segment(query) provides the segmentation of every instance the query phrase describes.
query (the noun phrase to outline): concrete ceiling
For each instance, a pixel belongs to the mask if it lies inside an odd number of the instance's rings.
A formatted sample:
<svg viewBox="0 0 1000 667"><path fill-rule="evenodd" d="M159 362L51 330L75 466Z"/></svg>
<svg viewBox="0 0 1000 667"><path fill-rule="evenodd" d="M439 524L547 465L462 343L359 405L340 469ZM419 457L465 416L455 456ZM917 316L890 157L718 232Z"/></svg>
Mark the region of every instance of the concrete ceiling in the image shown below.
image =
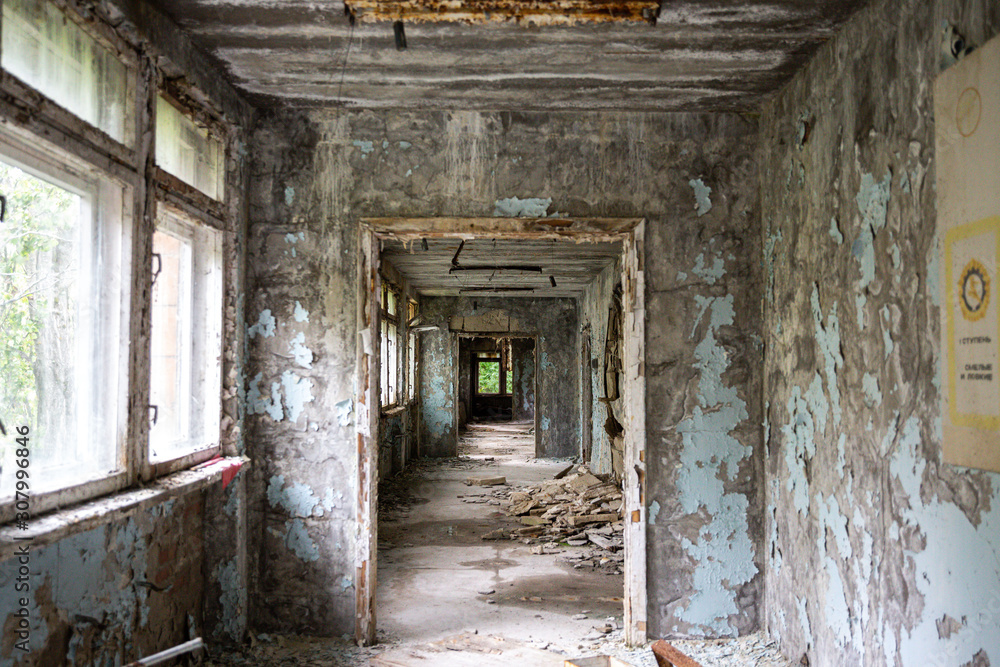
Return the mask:
<svg viewBox="0 0 1000 667"><path fill-rule="evenodd" d="M602 270L613 263L621 253L621 242L576 243L572 241L549 240L473 239L465 241L457 258L458 269L454 270L453 260L462 241L458 239L428 239L426 251L421 241L406 242L394 239L382 239L382 258L394 266L423 296L467 296L578 297ZM541 271L495 268L501 266L536 267Z"/></svg>
<svg viewBox="0 0 1000 667"><path fill-rule="evenodd" d="M662 0L657 24L616 22L537 26L514 23L406 23L407 50L395 49L392 22L348 24L342 0L153 0L154 4L187 29L197 45L222 65L230 80L258 107L343 105L370 108L431 108L499 111L512 110L750 111L758 108L763 98L782 86L799 66L866 0Z"/></svg>

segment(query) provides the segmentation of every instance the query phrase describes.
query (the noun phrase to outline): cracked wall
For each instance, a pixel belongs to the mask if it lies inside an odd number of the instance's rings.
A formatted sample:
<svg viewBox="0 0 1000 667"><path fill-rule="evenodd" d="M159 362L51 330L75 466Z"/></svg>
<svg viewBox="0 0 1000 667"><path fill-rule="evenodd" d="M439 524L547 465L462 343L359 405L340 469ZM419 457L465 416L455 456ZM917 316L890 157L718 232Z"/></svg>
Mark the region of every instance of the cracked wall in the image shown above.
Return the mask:
<svg viewBox="0 0 1000 667"><path fill-rule="evenodd" d="M985 665L1000 658L1000 564L1000 476L941 464L938 275L935 223L933 81L939 70L942 28L950 22L975 45L1000 30L1000 5L982 0L878 2L852 20L763 112L761 127L761 203L766 283L764 303L767 524L766 626L791 659L807 655L812 664L916 665Z"/></svg>
<svg viewBox="0 0 1000 667"><path fill-rule="evenodd" d="M605 113L521 113L340 111L263 115L254 136L248 324L255 327L266 309L276 319L271 337L268 317L250 342L248 444L257 465L251 473L251 536L261 561L252 573L255 607L252 616L258 627L330 634L354 629L354 585L329 587L328 581L353 581L356 556L357 436L358 406L347 404L355 389L355 347L358 337L356 267L358 220L367 217L471 217L558 213L571 217L645 217L647 432L648 500L662 508L649 526L650 634L729 634L755 629L759 574L750 574L760 555L762 498L753 481L760 459L759 353L759 309L758 220L752 149L757 125L737 115ZM286 484L304 484L320 499L332 489L337 506L303 517L267 500L268 479L283 474ZM716 387L701 393L721 400L702 411L732 406L727 421L683 434L677 429L699 403L699 376ZM438 392L439 403L422 414L427 432L445 443L455 415L447 386L428 388L425 374L421 390ZM577 452L580 424L547 420L559 453ZM284 373L313 384L302 395L297 419L289 419ZM680 467L711 468L703 489L693 480L682 506L677 501ZM446 359L450 353L441 335L421 334L423 359ZM740 613L713 617L698 596L721 600ZM580 376L578 348L565 361L574 393ZM299 366L291 347L301 332L299 343L311 353L311 369ZM696 367L696 349L710 335L713 342L704 371ZM729 497L725 508L706 501L705 494L719 483ZM549 376L556 361L540 345L539 366ZM721 562L713 572L699 571L696 560L706 555ZM732 558L724 554L722 535L741 541ZM732 321L714 312L733 298ZM700 305L695 296L711 300L692 334ZM295 320L296 302L309 313L308 323ZM291 523L297 525L295 542L288 537ZM572 414L578 414L579 400L570 399ZM716 509L726 514L714 524Z"/></svg>

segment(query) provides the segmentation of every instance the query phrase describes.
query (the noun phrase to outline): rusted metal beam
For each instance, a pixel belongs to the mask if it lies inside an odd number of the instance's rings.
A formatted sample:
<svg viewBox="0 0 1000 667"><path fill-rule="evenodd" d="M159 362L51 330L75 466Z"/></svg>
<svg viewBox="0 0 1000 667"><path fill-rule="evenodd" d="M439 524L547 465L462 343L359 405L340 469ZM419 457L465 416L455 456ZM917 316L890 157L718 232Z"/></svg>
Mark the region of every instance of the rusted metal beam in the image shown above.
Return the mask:
<svg viewBox="0 0 1000 667"><path fill-rule="evenodd" d="M573 25L583 23L618 23L622 22L655 24L660 8L660 0L351 0L344 4L351 15L364 22L392 21L425 22L444 22L474 24L494 22L512 22L539 25Z"/></svg>
<svg viewBox="0 0 1000 667"><path fill-rule="evenodd" d="M541 273L542 269L540 266L518 265L489 265L459 266L455 265L449 269L449 273L462 272L502 272L506 271L532 273Z"/></svg>

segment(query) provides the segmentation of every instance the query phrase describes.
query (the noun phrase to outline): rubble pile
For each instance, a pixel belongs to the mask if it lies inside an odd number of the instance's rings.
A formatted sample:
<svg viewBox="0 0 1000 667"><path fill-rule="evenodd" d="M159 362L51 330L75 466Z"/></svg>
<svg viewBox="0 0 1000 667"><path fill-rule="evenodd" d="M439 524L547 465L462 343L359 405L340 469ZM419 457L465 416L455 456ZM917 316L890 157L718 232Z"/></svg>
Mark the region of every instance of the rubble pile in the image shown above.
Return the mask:
<svg viewBox="0 0 1000 667"><path fill-rule="evenodd" d="M569 549L563 558L574 563L575 568L600 567L613 572L620 572L623 560L622 513L623 500L621 490L615 483L604 480L592 473L586 465L568 467L550 480L534 485L521 487L506 493L506 500L502 504L507 515L518 518L522 526L512 531L502 529L485 535L483 539L519 539L526 543L535 545L532 550L537 553L557 553L565 550L561 547L593 547L589 549Z"/></svg>

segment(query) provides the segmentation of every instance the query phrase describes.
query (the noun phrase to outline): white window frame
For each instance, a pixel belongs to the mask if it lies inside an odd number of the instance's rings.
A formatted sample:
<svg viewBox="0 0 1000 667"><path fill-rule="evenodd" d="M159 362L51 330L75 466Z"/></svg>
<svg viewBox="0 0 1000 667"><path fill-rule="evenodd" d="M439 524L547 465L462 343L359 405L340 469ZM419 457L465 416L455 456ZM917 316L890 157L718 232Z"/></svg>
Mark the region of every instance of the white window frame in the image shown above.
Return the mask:
<svg viewBox="0 0 1000 667"><path fill-rule="evenodd" d="M99 334L97 338L102 344L102 354L107 356L94 372L102 375L90 374L91 387L90 396L105 414L112 409L111 425L115 470L106 475L31 494L31 515L123 489L132 482L131 452L127 444L128 417L129 331L131 295L133 190L130 185L27 132L7 124L0 131L0 159L44 180L91 199L94 223L101 231L97 235L105 244L100 260L111 265L99 298L105 299L117 292L117 300L102 304L102 325L115 335L110 343ZM16 516L15 499L0 499L0 524L10 521ZM81 389L77 400L86 401L85 389ZM99 394L112 384L110 400L107 393ZM91 250L91 261L96 261L96 251ZM86 430L86 425L78 425L79 430Z"/></svg>
<svg viewBox="0 0 1000 667"><path fill-rule="evenodd" d="M401 402L400 371L400 322L405 316L400 314L401 306L406 306L405 299L401 299L402 290L391 283L383 279L382 283L380 303L380 406L383 411L389 411L399 406ZM390 314L388 310L388 294L392 294L395 300L395 314ZM394 349L390 352L388 344L390 337L390 332L394 332ZM387 391L390 386L392 391Z"/></svg>
<svg viewBox="0 0 1000 667"><path fill-rule="evenodd" d="M147 443L144 454L144 478L156 477L196 465L219 455L221 448L222 374L222 359L225 347L224 334L224 312L225 276L222 253L223 234L216 228L198 220L180 208L161 201L157 201L156 227L174 236L190 241L193 247L196 243L199 228L217 235L217 252L203 259L214 265L217 293L204 295L208 300L204 311L209 317L218 318L218 372L216 376L206 378L205 385L200 391L202 399L212 403L207 409L218 412L218 420L212 425L217 431L201 443L186 448L174 456L166 456L153 460L151 437ZM194 312L197 305L193 299L186 304L188 312L181 336L183 342L186 368L183 372L182 395L186 389L192 399L184 407L188 427L195 416L191 404L196 397L192 392L194 365L204 351L196 354L195 347L198 341L204 342L204 337L197 332L197 323L192 321L199 316ZM199 270L200 263L195 254L204 249L192 248L188 280L193 281L194 271ZM147 379L152 384L152 368ZM150 345L154 335L151 328Z"/></svg>

